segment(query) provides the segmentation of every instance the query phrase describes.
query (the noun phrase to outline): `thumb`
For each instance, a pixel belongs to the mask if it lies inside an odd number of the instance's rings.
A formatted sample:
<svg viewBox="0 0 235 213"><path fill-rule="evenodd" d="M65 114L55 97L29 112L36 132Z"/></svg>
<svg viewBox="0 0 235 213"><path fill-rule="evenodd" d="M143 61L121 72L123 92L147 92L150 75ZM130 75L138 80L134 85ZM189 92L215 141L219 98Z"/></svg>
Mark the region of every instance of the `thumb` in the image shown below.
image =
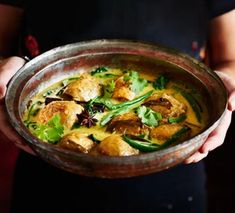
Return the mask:
<svg viewBox="0 0 235 213"><path fill-rule="evenodd" d="M6 86L7 84L15 73L25 64L25 60L19 57L14 56L9 58L8 58L1 61L0 66L0 99L1 99L5 96L6 90Z"/></svg>

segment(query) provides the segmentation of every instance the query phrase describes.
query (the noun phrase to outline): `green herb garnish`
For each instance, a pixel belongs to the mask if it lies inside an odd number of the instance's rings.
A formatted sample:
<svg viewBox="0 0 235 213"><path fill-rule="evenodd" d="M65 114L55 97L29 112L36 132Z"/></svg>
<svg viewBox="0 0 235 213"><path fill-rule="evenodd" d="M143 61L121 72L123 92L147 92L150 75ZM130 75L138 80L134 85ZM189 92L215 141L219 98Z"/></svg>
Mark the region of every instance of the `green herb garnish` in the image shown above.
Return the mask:
<svg viewBox="0 0 235 213"><path fill-rule="evenodd" d="M91 72L92 77L93 76L99 73L107 72L109 70L107 68L103 67L98 67L98 68Z"/></svg>
<svg viewBox="0 0 235 213"><path fill-rule="evenodd" d="M158 121L162 119L162 117L160 113L156 112L149 108L145 106L141 106L139 107L138 107L136 111L139 118L140 118L142 123L146 125L151 127L155 127L158 126Z"/></svg>
<svg viewBox="0 0 235 213"><path fill-rule="evenodd" d="M102 98L107 99L111 98L114 90L115 88L115 82L116 81L112 80L105 86L104 87L104 94Z"/></svg>
<svg viewBox="0 0 235 213"><path fill-rule="evenodd" d="M137 94L141 91L147 86L148 82L146 79L140 78L139 73L134 71L130 71L125 74L123 79L129 83L130 83L130 85L131 91L135 93L136 94Z"/></svg>
<svg viewBox="0 0 235 213"><path fill-rule="evenodd" d="M166 76L162 75L160 75L153 83L153 85L154 89L159 90L165 89L167 84L169 81L169 80Z"/></svg>
<svg viewBox="0 0 235 213"><path fill-rule="evenodd" d="M63 134L64 130L64 128L60 121L61 121L61 119L59 115L55 115L52 119L51 118L47 124L35 124L34 122L34 126L29 127L32 133L38 137L40 139L47 142L55 144L56 143L60 140Z"/></svg>

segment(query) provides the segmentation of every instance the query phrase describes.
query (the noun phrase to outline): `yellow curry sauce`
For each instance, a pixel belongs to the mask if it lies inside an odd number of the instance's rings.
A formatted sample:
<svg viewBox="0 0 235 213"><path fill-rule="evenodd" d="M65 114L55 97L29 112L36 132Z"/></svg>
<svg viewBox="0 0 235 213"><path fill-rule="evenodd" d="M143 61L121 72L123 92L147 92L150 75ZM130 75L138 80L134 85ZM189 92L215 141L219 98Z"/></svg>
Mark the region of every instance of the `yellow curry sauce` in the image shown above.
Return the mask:
<svg viewBox="0 0 235 213"><path fill-rule="evenodd" d="M192 89L161 74L145 73L137 72L130 70L111 69L103 67L99 67L86 74L82 74L68 78L54 84L47 88L32 99L24 115L25 124L33 134L43 141L68 149L90 154L116 156L120 156L133 155L145 152L156 151L194 136L200 133L205 127L208 121L208 115L207 110L199 93Z"/></svg>

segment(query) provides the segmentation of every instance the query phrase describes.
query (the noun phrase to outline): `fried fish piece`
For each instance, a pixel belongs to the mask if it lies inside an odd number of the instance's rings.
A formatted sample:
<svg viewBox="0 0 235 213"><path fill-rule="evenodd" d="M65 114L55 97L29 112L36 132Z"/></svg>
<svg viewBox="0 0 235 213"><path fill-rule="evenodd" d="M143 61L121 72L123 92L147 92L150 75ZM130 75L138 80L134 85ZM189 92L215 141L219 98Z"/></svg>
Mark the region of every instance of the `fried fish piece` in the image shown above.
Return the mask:
<svg viewBox="0 0 235 213"><path fill-rule="evenodd" d="M113 94L113 96L112 97L116 99L126 100L130 100L134 99L135 95L136 94L132 91L131 90L129 83L126 81L125 81L123 76L119 77L115 82L115 88Z"/></svg>
<svg viewBox="0 0 235 213"><path fill-rule="evenodd" d="M136 149L132 147L121 138L121 136L117 135L112 135L107 137L98 145L97 149L101 154L111 156L126 156L135 155L139 154L139 150Z"/></svg>
<svg viewBox="0 0 235 213"><path fill-rule="evenodd" d="M77 104L73 101L53 101L40 110L36 118L37 122L41 123L42 124L47 124L50 119L56 115L58 115L60 116L62 125L70 129L77 120L77 114L78 114L82 113L83 109L83 108L81 105Z"/></svg>
<svg viewBox="0 0 235 213"><path fill-rule="evenodd" d="M59 146L63 148L67 149L84 153L88 153L95 145L95 144L92 140L87 137L87 135L79 132L72 132L64 136L63 137L60 141L58 145Z"/></svg>
<svg viewBox="0 0 235 213"><path fill-rule="evenodd" d="M181 116L179 115L185 114L187 109L186 105L180 102L172 96L165 93L162 94L154 93L152 96L147 99L143 105L147 106L153 110L160 113L164 117L162 118L176 117Z"/></svg>
<svg viewBox="0 0 235 213"><path fill-rule="evenodd" d="M166 140L170 138L183 127L182 125L178 124L163 124L165 125L161 125L152 129L150 133L151 138L154 138L160 140Z"/></svg>
<svg viewBox="0 0 235 213"><path fill-rule="evenodd" d="M102 90L101 86L97 80L97 79L87 74L83 74L79 79L72 82L66 87L64 92L63 95L71 96L74 100L79 101L83 101L88 102L88 101L101 95Z"/></svg>

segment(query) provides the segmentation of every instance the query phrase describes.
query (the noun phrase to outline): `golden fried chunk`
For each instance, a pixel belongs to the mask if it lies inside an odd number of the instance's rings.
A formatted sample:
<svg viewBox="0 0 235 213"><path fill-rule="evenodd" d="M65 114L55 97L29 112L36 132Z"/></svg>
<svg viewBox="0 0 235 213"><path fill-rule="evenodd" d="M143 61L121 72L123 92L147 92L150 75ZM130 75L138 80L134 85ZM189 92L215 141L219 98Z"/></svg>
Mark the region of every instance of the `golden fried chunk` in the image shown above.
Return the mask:
<svg viewBox="0 0 235 213"><path fill-rule="evenodd" d="M132 112L129 112L115 117L111 120L107 127L107 131L111 132L115 132L125 134L135 135L136 136L148 132L148 128L142 124L140 120L136 114Z"/></svg>
<svg viewBox="0 0 235 213"><path fill-rule="evenodd" d="M98 151L103 154L105 155L112 156L126 156L135 155L139 154L139 150L136 149L132 147L121 138L121 136L117 135L113 135L106 137L98 146Z"/></svg>
<svg viewBox="0 0 235 213"><path fill-rule="evenodd" d="M135 97L135 93L132 91L131 90L128 82L123 79L123 76L119 78L115 81L115 88L113 94L113 96L112 97L116 99L127 100L131 100Z"/></svg>
<svg viewBox="0 0 235 213"><path fill-rule="evenodd" d="M81 133L77 132L73 132L64 136L60 141L58 145L61 147L65 148L70 150L77 151L84 153L88 153L95 145L95 144L92 140L88 138L86 134Z"/></svg>
<svg viewBox="0 0 235 213"><path fill-rule="evenodd" d="M85 101L85 102L89 101L89 100L101 95L101 87L98 81L94 78L87 74L84 74L77 80L70 83L66 88L64 92L64 94L73 97L74 100L79 101Z"/></svg>
<svg viewBox="0 0 235 213"><path fill-rule="evenodd" d="M163 117L164 118L173 117L177 117L181 115L186 113L187 107L182 103L181 103L176 99L172 96L164 93L163 94L159 94L155 93L150 97L148 98L144 104L144 105L149 107L153 110L160 113Z"/></svg>
<svg viewBox="0 0 235 213"><path fill-rule="evenodd" d="M80 114L83 110L83 108L82 106L77 104L73 101L53 101L40 110L37 116L37 120L38 122L43 124L47 124L50 119L56 115L60 115L61 121L62 124L66 127L70 129L77 120L77 118L76 114Z"/></svg>
<svg viewBox="0 0 235 213"><path fill-rule="evenodd" d="M151 138L155 138L159 140L165 140L169 139L172 135L179 131L182 127L182 125L176 124L163 124L165 125L161 125L152 129L150 133Z"/></svg>

